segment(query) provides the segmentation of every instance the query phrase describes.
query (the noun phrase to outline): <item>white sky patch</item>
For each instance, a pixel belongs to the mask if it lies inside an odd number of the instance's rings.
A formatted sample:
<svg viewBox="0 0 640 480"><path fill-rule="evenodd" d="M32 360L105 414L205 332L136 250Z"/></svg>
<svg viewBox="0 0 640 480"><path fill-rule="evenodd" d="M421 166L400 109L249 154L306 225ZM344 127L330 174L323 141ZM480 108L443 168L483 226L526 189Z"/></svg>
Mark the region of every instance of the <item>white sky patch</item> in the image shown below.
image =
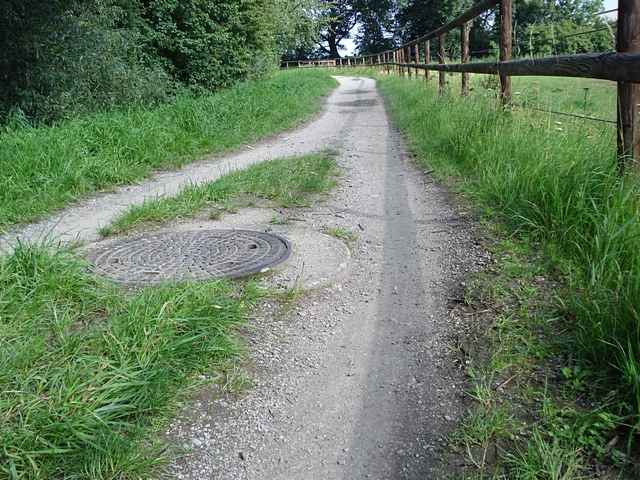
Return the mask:
<svg viewBox="0 0 640 480"><path fill-rule="evenodd" d="M604 5L604 10L608 10L615 9L618 7L618 0L605 0ZM617 12L614 12L607 15L608 18L616 19L617 17Z"/></svg>

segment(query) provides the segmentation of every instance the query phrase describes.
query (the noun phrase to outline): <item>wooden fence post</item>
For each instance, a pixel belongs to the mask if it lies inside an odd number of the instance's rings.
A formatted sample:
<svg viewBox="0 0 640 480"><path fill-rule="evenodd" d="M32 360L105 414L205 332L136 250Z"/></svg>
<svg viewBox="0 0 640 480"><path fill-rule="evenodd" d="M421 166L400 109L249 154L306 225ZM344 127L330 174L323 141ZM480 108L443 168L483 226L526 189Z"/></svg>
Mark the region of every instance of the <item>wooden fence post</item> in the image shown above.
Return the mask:
<svg viewBox="0 0 640 480"><path fill-rule="evenodd" d="M501 0L500 5L500 17L501 21L500 32L500 61L506 61L511 60L512 54L512 23L513 15L512 0ZM511 80L509 76L505 75L500 75L501 91L501 97L503 104L508 104L511 99Z"/></svg>
<svg viewBox="0 0 640 480"><path fill-rule="evenodd" d="M461 28L461 63L465 64L469 62L470 53L469 44L470 30L471 26L471 22L465 22ZM461 96L469 96L469 89L470 73L462 73L461 86Z"/></svg>
<svg viewBox="0 0 640 480"><path fill-rule="evenodd" d="M418 42L414 45L414 49L415 63L417 65L420 63L419 46ZM419 74L419 69L416 67L415 72L417 78Z"/></svg>
<svg viewBox="0 0 640 480"><path fill-rule="evenodd" d="M412 63L412 50L411 46L404 47L404 51L406 55L406 62L404 63ZM411 78L413 72L411 68L407 66L407 71L409 78Z"/></svg>
<svg viewBox="0 0 640 480"><path fill-rule="evenodd" d="M618 143L619 169L621 173L627 170L638 169L640 158L640 84L623 82L618 82L618 103L617 107L618 117ZM618 53L640 53L640 0L618 0L617 42L616 49Z"/></svg>
<svg viewBox="0 0 640 480"><path fill-rule="evenodd" d="M425 43L425 64L429 64L431 59L430 42L428 39ZM425 71L425 80L429 82L430 76L430 72L427 68Z"/></svg>
<svg viewBox="0 0 640 480"><path fill-rule="evenodd" d="M439 44L439 64L445 64L446 53L445 46L445 34L441 34L438 36ZM439 71L439 92L441 95L444 94L446 87L446 73L443 71Z"/></svg>

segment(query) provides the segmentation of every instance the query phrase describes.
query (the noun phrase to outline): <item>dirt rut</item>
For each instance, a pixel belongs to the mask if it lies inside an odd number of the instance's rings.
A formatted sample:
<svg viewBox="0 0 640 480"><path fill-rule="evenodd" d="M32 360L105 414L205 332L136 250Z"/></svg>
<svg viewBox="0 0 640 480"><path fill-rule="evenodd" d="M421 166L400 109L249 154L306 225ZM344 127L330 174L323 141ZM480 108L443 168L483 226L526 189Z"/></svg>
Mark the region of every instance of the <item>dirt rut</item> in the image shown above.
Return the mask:
<svg viewBox="0 0 640 480"><path fill-rule="evenodd" d="M325 115L336 120L330 142L317 146L337 148L344 175L339 188L328 200L296 213L296 225L318 230L333 227L347 228L358 235L352 246L351 268L346 278L333 286L306 293L292 311L276 314L277 307L266 303L246 331L254 385L238 397L206 388L172 424L168 433L173 444L188 451L170 466L169 477L196 479L390 479L443 479L447 467L444 437L451 431L462 410L462 379L446 340L452 335L447 306L454 284L468 264L474 248L465 224L449 205L446 193L413 166L400 136L391 128L383 102L372 79L340 77L341 88L329 99Z"/></svg>

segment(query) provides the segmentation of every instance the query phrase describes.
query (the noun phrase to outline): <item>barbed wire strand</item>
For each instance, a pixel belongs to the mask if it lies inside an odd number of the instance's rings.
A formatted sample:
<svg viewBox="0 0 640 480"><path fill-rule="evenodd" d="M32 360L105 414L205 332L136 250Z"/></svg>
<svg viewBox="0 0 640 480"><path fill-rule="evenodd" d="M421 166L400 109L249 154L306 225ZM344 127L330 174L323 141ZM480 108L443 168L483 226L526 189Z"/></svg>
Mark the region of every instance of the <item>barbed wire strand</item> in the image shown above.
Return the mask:
<svg viewBox="0 0 640 480"><path fill-rule="evenodd" d="M603 123L616 125L618 123L612 120L595 117L590 116L558 111L548 109L544 109L527 105L521 104L515 104L516 107L528 110L531 110L540 112L569 117L586 120L599 122Z"/></svg>

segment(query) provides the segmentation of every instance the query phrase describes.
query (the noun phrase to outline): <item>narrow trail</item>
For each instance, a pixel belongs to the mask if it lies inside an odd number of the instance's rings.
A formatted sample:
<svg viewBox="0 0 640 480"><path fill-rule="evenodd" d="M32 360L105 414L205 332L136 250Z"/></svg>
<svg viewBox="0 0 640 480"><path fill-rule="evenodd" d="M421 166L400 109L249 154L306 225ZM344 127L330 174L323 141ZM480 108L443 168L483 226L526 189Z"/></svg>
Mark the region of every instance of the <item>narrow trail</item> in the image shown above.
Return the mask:
<svg viewBox="0 0 640 480"><path fill-rule="evenodd" d="M447 201L447 193L414 168L400 136L391 126L373 79L338 77L340 85L328 99L323 113L308 125L232 155L196 163L179 171L158 174L148 182L98 196L63 211L49 220L21 228L0 239L0 246L9 246L18 238L32 241L47 237L57 240L94 242L99 238L98 231L127 207L161 195L173 195L187 184L214 180L229 171L274 158L303 154L330 148L339 152L338 162L343 172L339 187L326 199L296 212L296 227L320 232L327 227L345 227L359 236L351 246L350 265L332 285L307 291L290 311L265 301L246 328L248 364L254 384L238 397L211 386L201 391L168 428L166 434L172 447L183 452L167 471L167 478L192 479L312 480L403 479L419 480L444 478L444 436L451 431L462 411L463 382L448 344L455 330L446 305L461 274L472 265L476 250L467 227ZM267 218L242 224L241 212L233 227L266 228L286 235L288 226L270 226Z"/></svg>
<svg viewBox="0 0 640 480"><path fill-rule="evenodd" d="M316 120L297 130L279 135L267 141L254 146L248 146L239 152L223 157L218 156L202 161L193 163L179 170L158 173L148 180L136 185L121 187L111 193L99 194L61 211L55 215L42 221L17 228L0 238L0 249L10 247L19 239L30 242L48 239L65 242L80 241L95 241L99 239L99 230L132 205L142 204L146 200L152 199L162 196L173 196L187 185L212 181L234 170L242 169L256 163L277 158L306 154L334 146L349 117L344 115L337 109L327 108ZM328 100L330 105L347 87L344 79L339 88L335 90Z"/></svg>
<svg viewBox="0 0 640 480"><path fill-rule="evenodd" d="M453 284L470 262L474 247L467 227L448 204L446 192L428 180L412 165L399 134L393 130L373 79L340 78L341 87L330 97L322 123L331 118L333 134L323 146L337 148L340 153L338 161L344 173L338 189L326 200L296 213L296 228L320 230L327 226L347 228L358 234L347 274L331 286L306 292L293 311L281 312L267 301L245 331L253 386L238 397L206 388L170 426L168 436L174 445L188 452L170 466L170 477L185 479L325 480L332 479L445 479L444 437L451 431L462 411L463 383L447 341L454 332L447 306ZM270 227L252 222L251 228ZM287 235L287 226L275 231Z"/></svg>

